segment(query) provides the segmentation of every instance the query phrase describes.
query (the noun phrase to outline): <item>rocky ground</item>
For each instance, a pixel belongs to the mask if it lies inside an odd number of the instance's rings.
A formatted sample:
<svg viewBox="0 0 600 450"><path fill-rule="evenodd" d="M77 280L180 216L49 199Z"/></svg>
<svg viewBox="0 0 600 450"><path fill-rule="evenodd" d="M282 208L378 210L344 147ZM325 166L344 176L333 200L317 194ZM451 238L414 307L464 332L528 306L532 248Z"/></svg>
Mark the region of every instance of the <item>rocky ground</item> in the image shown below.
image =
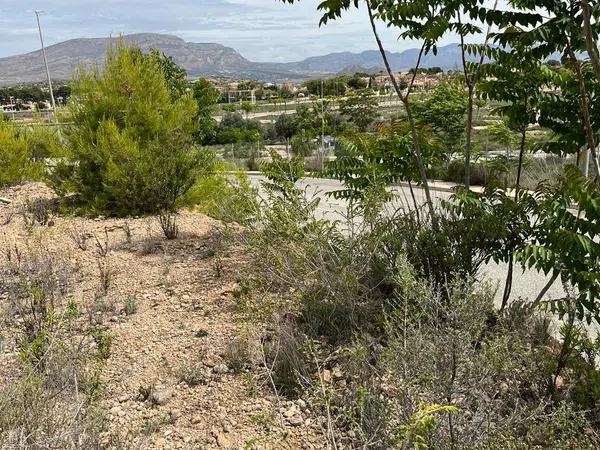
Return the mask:
<svg viewBox="0 0 600 450"><path fill-rule="evenodd" d="M182 212L178 219L179 238L166 241L156 218L117 219L85 218L56 214L44 225L27 226L21 212L28 199L51 198L51 193L44 185L32 183L0 191L0 197L9 202L0 202L0 264L6 264L7 249L42 245L62 255L76 270L71 295L85 310L81 320L105 324L114 338L110 355L102 371L102 392L100 400L106 423L102 438L104 448L183 449L218 448L325 448L319 417L315 417L302 401L277 400L260 367L234 372L235 352L240 351L239 336L250 331L237 311L234 293L240 281L249 276L243 247L236 238L241 230L229 227L226 231L221 223L191 211ZM15 363L16 346L4 345L1 364ZM107 245L109 250L105 256L100 255ZM106 286L106 295L97 295Z"/></svg>

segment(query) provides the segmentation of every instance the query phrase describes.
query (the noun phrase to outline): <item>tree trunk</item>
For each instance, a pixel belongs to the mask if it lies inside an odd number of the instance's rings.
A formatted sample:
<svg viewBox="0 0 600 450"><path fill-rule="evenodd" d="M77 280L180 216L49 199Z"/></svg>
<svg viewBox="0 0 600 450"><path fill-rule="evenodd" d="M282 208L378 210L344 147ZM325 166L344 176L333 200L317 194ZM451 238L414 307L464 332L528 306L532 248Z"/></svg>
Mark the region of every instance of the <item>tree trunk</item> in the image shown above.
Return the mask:
<svg viewBox="0 0 600 450"><path fill-rule="evenodd" d="M505 287L500 311L503 311L509 300L512 288L514 264L514 256L512 253L509 258L507 276L506 275ZM524 128L521 132L521 137L517 175L516 183L514 189L515 189L514 198L515 202L517 202L520 185L524 155L525 145L526 129Z"/></svg>
<svg viewBox="0 0 600 450"><path fill-rule="evenodd" d="M468 89L467 118L466 134L465 153L465 170L464 179L465 187L470 188L470 166L472 143L472 131L473 113L474 93L475 83L477 82L481 68L485 59L485 53L482 49L476 72L471 76L468 72L465 50L464 34L460 33L461 58L465 83ZM483 46L487 48L491 33L491 23L487 30L485 40ZM462 25L461 15L459 11L457 18L459 24ZM498 0L495 0L493 7L494 11L498 8ZM479 115L479 106L478 113Z"/></svg>
<svg viewBox="0 0 600 450"><path fill-rule="evenodd" d="M598 48L596 43L594 39L591 27L591 11L588 0L581 0L582 12L584 27L586 46L589 57L595 72L597 78L600 82L600 59L598 53Z"/></svg>
<svg viewBox="0 0 600 450"><path fill-rule="evenodd" d="M554 283L558 277L560 272L556 271L552 276L551 278L547 283L542 289L532 304L533 307L537 307L540 304L544 297L547 292Z"/></svg>
<svg viewBox="0 0 600 450"><path fill-rule="evenodd" d="M465 155L464 181L465 187L470 188L470 168L472 140L472 133L473 111L473 105L474 89L471 83L468 86L467 118L466 132Z"/></svg>
<svg viewBox="0 0 600 450"><path fill-rule="evenodd" d="M591 123L587 90L584 78L582 73L580 64L576 57L570 44L567 44L567 50L570 59L574 67L576 75L578 80L581 97L580 105L582 118L583 120L587 143L592 156L593 161L597 176L600 176L600 164L596 150L594 132Z"/></svg>
<svg viewBox="0 0 600 450"><path fill-rule="evenodd" d="M521 179L523 162L524 156L525 144L526 132L525 128L521 130L521 137L519 157L518 167L515 188L515 194L514 198L517 202L518 195L518 191L520 187L520 183Z"/></svg>
<svg viewBox="0 0 600 450"><path fill-rule="evenodd" d="M514 257L512 252L509 257L508 265L508 269L502 301L500 309L500 313L504 310L508 303L510 296L512 288Z"/></svg>
<svg viewBox="0 0 600 450"><path fill-rule="evenodd" d="M376 28L375 19L369 0L366 4L373 33L389 77L393 84L398 97L402 102L405 107L412 137L416 160L429 211L431 216L432 224L437 229L437 220L434 206L432 200L419 142L418 135L408 98L403 96L399 85L395 77L388 61L386 53Z"/></svg>
<svg viewBox="0 0 600 450"><path fill-rule="evenodd" d="M419 206L416 200L416 199L412 185L411 181L410 180L408 181L409 189L415 208L415 211L417 222L420 227L421 224Z"/></svg>

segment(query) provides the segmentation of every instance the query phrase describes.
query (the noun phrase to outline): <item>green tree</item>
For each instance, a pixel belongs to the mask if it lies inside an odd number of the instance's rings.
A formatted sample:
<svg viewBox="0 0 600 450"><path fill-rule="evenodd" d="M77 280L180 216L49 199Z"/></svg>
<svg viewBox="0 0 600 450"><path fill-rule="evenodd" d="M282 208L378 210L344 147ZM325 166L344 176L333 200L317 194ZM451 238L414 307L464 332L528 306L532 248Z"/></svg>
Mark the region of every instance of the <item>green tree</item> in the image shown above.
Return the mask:
<svg viewBox="0 0 600 450"><path fill-rule="evenodd" d="M378 102L370 89L363 89L362 90L356 91L350 95L340 103L340 112L361 131L366 131L369 126L378 116Z"/></svg>
<svg viewBox="0 0 600 450"><path fill-rule="evenodd" d="M192 93L197 104L198 136L200 143L206 143L213 139L215 135L217 126L217 122L212 116L216 105L221 98L221 92L206 79L199 79L193 84Z"/></svg>
<svg viewBox="0 0 600 450"><path fill-rule="evenodd" d="M311 156L317 148L317 145L311 135L305 132L302 132L297 134L292 138L291 143L291 148L293 153L297 156L304 157Z"/></svg>
<svg viewBox="0 0 600 450"><path fill-rule="evenodd" d="M464 142L466 123L467 101L467 95L463 85L456 82L444 82L437 85L431 94L424 97L414 102L414 107L415 117L422 126L430 125L436 134L444 144L446 148L449 158L460 149Z"/></svg>
<svg viewBox="0 0 600 450"><path fill-rule="evenodd" d="M598 231L600 227L600 186L595 182L584 177L576 167L570 165L566 170L563 178L557 186L542 184L536 191L537 207L533 241L520 250L518 256L524 265L553 276L535 300L536 304L541 302L550 286L558 278L576 288L577 292L576 316L580 319L585 319L590 323L593 319L600 325L600 245L597 241ZM568 312L570 299L566 298L552 299L550 303L553 310L563 316ZM579 212L575 214L572 210L574 204Z"/></svg>
<svg viewBox="0 0 600 450"><path fill-rule="evenodd" d="M487 47L486 55L492 62L485 63L480 66L480 73L483 78L478 85L479 94L483 99L496 101L503 104L493 109L493 112L502 115L510 129L519 133L520 138L519 151L519 158L515 190L519 189L523 165L527 131L530 125L536 123L539 110L539 103L542 90L547 84L547 77L543 67L533 54L533 48L529 45L520 41L513 42L509 51L499 47ZM518 28L514 27L506 32L521 32Z"/></svg>
<svg viewBox="0 0 600 450"><path fill-rule="evenodd" d="M328 97L344 95L347 90L347 85L348 77L337 77L339 78L325 79L317 79L308 81L303 84L311 95L318 96Z"/></svg>
<svg viewBox="0 0 600 450"><path fill-rule="evenodd" d="M382 128L378 134L362 134L347 137L343 142L346 151L334 161L328 162L324 172L328 176L343 182L343 189L332 193L336 198L344 198L352 200L361 200L371 189L379 186L386 187L399 181L417 182L420 176L418 165L414 156L411 131L405 122L396 122ZM418 138L424 155L426 164L431 165L439 163L442 153L441 147L428 128L424 127L419 130ZM415 210L420 209L415 204Z"/></svg>
<svg viewBox="0 0 600 450"><path fill-rule="evenodd" d="M283 140L286 144L286 153L289 149L289 142L291 138L295 135L298 130L298 124L296 119L290 115L286 114L281 114L277 119L274 125L275 134L277 138Z"/></svg>
<svg viewBox="0 0 600 450"><path fill-rule="evenodd" d="M359 75L357 74L356 74L350 78L347 82L347 86L355 90L360 90L364 89L368 87L369 82Z"/></svg>
<svg viewBox="0 0 600 450"><path fill-rule="evenodd" d="M256 109L256 105L251 103L247 101L243 101L242 103L241 101L240 108L245 112L246 118L247 119L248 119L249 113Z"/></svg>
<svg viewBox="0 0 600 450"><path fill-rule="evenodd" d="M174 59L158 50L152 49L146 57L152 60L155 65L162 71L166 84L172 99L176 99L186 94L189 85L187 79L187 73L185 69L175 63Z"/></svg>
<svg viewBox="0 0 600 450"><path fill-rule="evenodd" d="M128 48L121 43L107 50L104 70L79 71L72 83L73 97L70 108L73 125L67 133L69 155L53 171L53 185L59 193L74 193L83 208L99 213L117 215L139 215L175 210L181 198L193 184L208 155L201 154L193 145L194 118L196 114L196 103L189 95L174 99L157 58L140 58L138 50Z"/></svg>
<svg viewBox="0 0 600 450"><path fill-rule="evenodd" d="M414 76L407 87L406 94L402 90L397 78L391 68L386 51L380 38L377 28L378 19L387 26L399 30L401 38L421 40L422 44L418 54L415 69L418 70L423 56L431 51L437 53L437 43L451 28L451 20L456 11L456 3L448 5L438 2L424 2L420 1L400 2L391 2L379 0L366 0L366 6L372 31L387 72L391 80L397 95L404 107L412 137L413 149L420 175L420 181L424 190L429 213L434 226L437 226L437 217L428 183L426 168L419 142L419 135L409 98L414 81ZM324 0L317 8L323 12L321 24L338 19L348 9L359 6L359 2L351 0ZM285 0L289 3L294 3L294 0Z"/></svg>
<svg viewBox="0 0 600 450"><path fill-rule="evenodd" d="M537 60L545 60L555 54L563 55L562 62L566 70L554 72L557 76L554 80L561 88L558 97L575 99L578 108L586 145L591 155L596 174L600 176L600 161L596 148L596 134L597 126L594 122L592 114L596 103L594 95L598 90L597 85L600 80L600 70L596 72L597 53L596 30L590 28L588 13L589 4L585 1L571 0L564 2L557 0L548 0L541 2L526 0L510 2L516 8L529 12L536 17L535 21L521 31L515 31L509 28L497 35L495 42L501 46L508 45L518 39L526 43L534 49L533 54ZM550 124L565 112L554 108L547 109L541 108L542 112L550 112ZM578 94L568 83L562 83L560 76L576 81ZM588 61L581 61L577 55L589 50ZM567 133L560 133L565 143L572 140ZM554 121L554 126L560 128L560 121Z"/></svg>
<svg viewBox="0 0 600 450"><path fill-rule="evenodd" d="M295 118L288 114L281 114L277 119L274 125L277 137L283 140L289 139L296 133L298 128L298 124Z"/></svg>

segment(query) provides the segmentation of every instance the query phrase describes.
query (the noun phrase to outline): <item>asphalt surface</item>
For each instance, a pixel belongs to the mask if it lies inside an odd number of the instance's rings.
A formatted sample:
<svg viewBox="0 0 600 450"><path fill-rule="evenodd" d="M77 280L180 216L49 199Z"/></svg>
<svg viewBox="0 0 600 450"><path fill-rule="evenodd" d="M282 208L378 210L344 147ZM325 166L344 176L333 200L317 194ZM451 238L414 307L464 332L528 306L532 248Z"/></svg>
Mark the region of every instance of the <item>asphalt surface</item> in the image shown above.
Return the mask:
<svg viewBox="0 0 600 450"><path fill-rule="evenodd" d="M308 198L320 197L320 202L316 212L318 217L330 219L343 219L347 208L347 203L343 200L334 198L326 193L341 189L341 183L335 180L315 178L306 178L298 181L297 186L305 191ZM520 267L516 266L513 275L513 282L511 300L519 298L528 299L535 299L550 277L532 270L521 271ZM478 278L486 281L497 287L495 301L498 307L501 301L507 269L507 265L490 262L480 270ZM407 205L407 201L412 205L409 188L404 186L397 186L392 189L397 199L390 205L391 209ZM452 193L445 189L443 190L433 190L431 193L433 201L438 204L443 200L449 199ZM547 293L547 297L554 298L564 296L564 291L560 281L556 281ZM424 190L418 187L414 187L414 192L418 204L423 204L425 200ZM260 181L264 179L263 175L249 174L250 179L253 185L260 187Z"/></svg>

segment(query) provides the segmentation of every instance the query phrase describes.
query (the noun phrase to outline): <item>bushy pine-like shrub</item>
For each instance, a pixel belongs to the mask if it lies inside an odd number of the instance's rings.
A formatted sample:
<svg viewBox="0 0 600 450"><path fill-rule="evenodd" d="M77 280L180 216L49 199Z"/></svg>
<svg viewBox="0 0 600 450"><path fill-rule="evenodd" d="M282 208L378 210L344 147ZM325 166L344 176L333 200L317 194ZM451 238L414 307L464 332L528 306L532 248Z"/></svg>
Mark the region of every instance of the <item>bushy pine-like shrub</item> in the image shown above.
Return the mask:
<svg viewBox="0 0 600 450"><path fill-rule="evenodd" d="M215 163L211 172L201 175L186 195L185 200L186 205L194 206L201 212L222 221L229 222L235 222L246 225L251 224L255 217L258 208L257 197L257 189L252 186L245 172L235 170L235 166L222 161Z"/></svg>
<svg viewBox="0 0 600 450"><path fill-rule="evenodd" d="M53 172L53 185L60 194L74 193L82 207L93 212L114 215L141 215L174 210L181 198L194 183L199 169L206 160L193 143L194 119L196 111L196 102L188 95L172 98L162 68L155 58L143 55L139 50L128 48L121 43L107 50L104 70L79 71L72 84L71 116L75 126L68 133L68 157Z"/></svg>
<svg viewBox="0 0 600 450"><path fill-rule="evenodd" d="M40 166L31 162L31 151L26 141L22 135L18 133L16 128L4 121L0 115L0 186L8 185L18 183L28 178L37 176L40 172Z"/></svg>
<svg viewBox="0 0 600 450"><path fill-rule="evenodd" d="M57 130L51 127L39 126L31 126L22 129L22 133L29 148L30 156L33 161L40 162L46 159L58 158L63 156L63 146Z"/></svg>

